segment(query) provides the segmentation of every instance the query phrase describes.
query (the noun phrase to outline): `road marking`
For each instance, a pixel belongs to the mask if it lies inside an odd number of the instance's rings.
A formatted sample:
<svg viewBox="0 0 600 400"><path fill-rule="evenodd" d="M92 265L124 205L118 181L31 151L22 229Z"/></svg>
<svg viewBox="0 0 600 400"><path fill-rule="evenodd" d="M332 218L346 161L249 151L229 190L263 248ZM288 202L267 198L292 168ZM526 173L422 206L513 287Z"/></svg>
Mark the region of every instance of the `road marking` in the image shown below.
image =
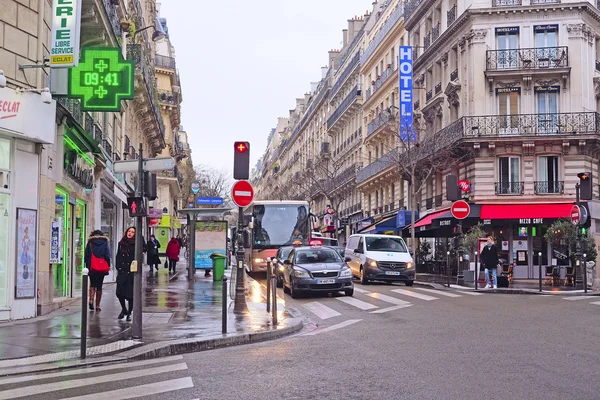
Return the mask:
<svg viewBox="0 0 600 400"><path fill-rule="evenodd" d="M362 321L361 319L357 319L355 320L348 320L343 322L323 329L317 330L305 334L302 336L311 336L319 334L324 333L343 328L345 327L356 323Z"/></svg>
<svg viewBox="0 0 600 400"><path fill-rule="evenodd" d="M433 293L453 298L462 297L461 295L453 293L453 292L441 290L432 289L422 288L415 288L416 290L430 292L428 293Z"/></svg>
<svg viewBox="0 0 600 400"><path fill-rule="evenodd" d="M403 295L416 298L427 301L438 300L438 298L424 294L407 290L403 289L395 289L390 291Z"/></svg>
<svg viewBox="0 0 600 400"><path fill-rule="evenodd" d="M121 400L135 398L184 389L193 388L194 386L192 379L188 377L176 379L137 386L104 392L99 392L87 395L72 397L63 400L96 400L100 397L110 398L112 400Z"/></svg>
<svg viewBox="0 0 600 400"><path fill-rule="evenodd" d="M404 305L399 305L381 309L380 310L372 311L369 313L378 314L385 313L387 312L396 310L404 308L410 307L414 304L406 304Z"/></svg>
<svg viewBox="0 0 600 400"><path fill-rule="evenodd" d="M173 356L162 358L125 363L114 364L110 365L95 367L91 367L73 370L67 370L59 372L35 375L19 376L4 379L0 379L0 385L12 384L22 382L53 378L87 374L94 374L98 372L108 371L118 369L138 367L148 365L174 361L183 359L183 356L177 355L178 356Z"/></svg>
<svg viewBox="0 0 600 400"><path fill-rule="evenodd" d="M483 295L483 293L481 293L474 291L471 292L467 291L456 291L459 293L467 295L471 295L476 296Z"/></svg>
<svg viewBox="0 0 600 400"><path fill-rule="evenodd" d="M369 303L350 297L340 297L336 299L338 300L358 308L362 310L367 310L379 308L378 306Z"/></svg>
<svg viewBox="0 0 600 400"><path fill-rule="evenodd" d="M575 301L579 300L594 299L598 297L596 296L575 296L571 297L565 297L564 300Z"/></svg>
<svg viewBox="0 0 600 400"><path fill-rule="evenodd" d="M359 293L363 294L367 294L371 292L368 290L362 289L355 286L354 290Z"/></svg>
<svg viewBox="0 0 600 400"><path fill-rule="evenodd" d="M391 296L386 295L379 293L370 293L368 296L378 299L385 302L397 305L407 305L412 304L412 303L402 300L396 298Z"/></svg>
<svg viewBox="0 0 600 400"><path fill-rule="evenodd" d="M456 289L467 290L474 290L474 288L467 287L459 285L452 284L451 283L450 288ZM446 286L445 284L444 286Z"/></svg>
<svg viewBox="0 0 600 400"><path fill-rule="evenodd" d="M142 369L131 371L121 372L114 374L93 377L75 380L69 380L45 384L35 385L7 390L0 392L0 399L11 399L17 397L31 396L55 391L71 389L75 387L80 387L131 379L143 377L150 375L162 374L174 371L187 370L187 363L180 363L147 369Z"/></svg>
<svg viewBox="0 0 600 400"><path fill-rule="evenodd" d="M321 319L326 319L334 317L341 315L340 313L318 302L312 302L310 303L304 304L304 307Z"/></svg>
<svg viewBox="0 0 600 400"><path fill-rule="evenodd" d="M592 302L589 304L600 305L600 301L595 301L597 302Z"/></svg>

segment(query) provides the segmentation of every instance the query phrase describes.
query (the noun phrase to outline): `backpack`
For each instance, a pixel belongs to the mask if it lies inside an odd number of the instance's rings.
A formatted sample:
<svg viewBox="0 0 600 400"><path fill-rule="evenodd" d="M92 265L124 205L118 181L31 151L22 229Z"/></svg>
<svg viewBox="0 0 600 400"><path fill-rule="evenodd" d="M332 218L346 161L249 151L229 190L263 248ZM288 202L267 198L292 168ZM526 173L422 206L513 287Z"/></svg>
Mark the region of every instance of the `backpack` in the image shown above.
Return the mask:
<svg viewBox="0 0 600 400"><path fill-rule="evenodd" d="M100 258L96 257L92 252L91 261L91 271L101 273L108 274L110 268L108 263L104 258Z"/></svg>

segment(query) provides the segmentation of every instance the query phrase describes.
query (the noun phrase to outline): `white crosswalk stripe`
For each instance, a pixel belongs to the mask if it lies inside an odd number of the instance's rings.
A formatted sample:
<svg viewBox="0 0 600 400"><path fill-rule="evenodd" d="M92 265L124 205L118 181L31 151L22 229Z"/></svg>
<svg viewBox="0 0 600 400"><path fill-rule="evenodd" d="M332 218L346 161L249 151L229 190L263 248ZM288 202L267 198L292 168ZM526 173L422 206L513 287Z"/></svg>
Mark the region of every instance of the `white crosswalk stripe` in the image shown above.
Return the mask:
<svg viewBox="0 0 600 400"><path fill-rule="evenodd" d="M0 400L5 399L23 398L35 396L43 396L47 398L57 398L83 400L91 400L99 398L108 398L115 400L137 398L189 389L195 387L190 376L181 376L181 371L189 369L183 359L182 355L163 358L79 368L47 373L8 377L0 379ZM142 378L155 377L150 383L142 383ZM170 378L166 375L176 372L178 376Z"/></svg>
<svg viewBox="0 0 600 400"><path fill-rule="evenodd" d="M358 293L365 294L367 294L371 292L368 290L363 289L355 286L354 291Z"/></svg>
<svg viewBox="0 0 600 400"><path fill-rule="evenodd" d="M394 306L385 308L369 312L372 314L377 314L386 313L392 311L393 311L404 308L410 307L414 304L412 304L408 303L410 304L400 305Z"/></svg>
<svg viewBox="0 0 600 400"><path fill-rule="evenodd" d="M311 312L321 319L326 319L334 317L341 315L340 313L325 305L319 302L313 302L302 305L306 308Z"/></svg>
<svg viewBox="0 0 600 400"><path fill-rule="evenodd" d="M598 297L596 296L575 296L571 297L565 297L564 300L574 301L590 299L594 299Z"/></svg>
<svg viewBox="0 0 600 400"><path fill-rule="evenodd" d="M391 291L393 292L407 296L417 298L423 300L428 301L439 300L437 299L439 298L428 295L416 292L403 289L395 289Z"/></svg>
<svg viewBox="0 0 600 400"><path fill-rule="evenodd" d="M336 299L345 303L353 306L358 308L362 310L369 310L379 308L379 307L370 303L365 302L352 297L340 297Z"/></svg>
<svg viewBox="0 0 600 400"><path fill-rule="evenodd" d="M399 305L406 305L411 304L411 303L394 297L379 293L370 293L368 296L372 297L379 300L392 304Z"/></svg>
<svg viewBox="0 0 600 400"><path fill-rule="evenodd" d="M478 296L483 295L483 293L481 293L474 291L457 291L457 293L459 293L467 295Z"/></svg>
<svg viewBox="0 0 600 400"><path fill-rule="evenodd" d="M423 291L430 293L432 293L443 296L454 298L462 297L462 296L453 292L449 291L440 290L424 288L415 288L416 290Z"/></svg>
<svg viewBox="0 0 600 400"><path fill-rule="evenodd" d="M600 305L600 301L595 301L597 302L591 302L590 304L596 305Z"/></svg>

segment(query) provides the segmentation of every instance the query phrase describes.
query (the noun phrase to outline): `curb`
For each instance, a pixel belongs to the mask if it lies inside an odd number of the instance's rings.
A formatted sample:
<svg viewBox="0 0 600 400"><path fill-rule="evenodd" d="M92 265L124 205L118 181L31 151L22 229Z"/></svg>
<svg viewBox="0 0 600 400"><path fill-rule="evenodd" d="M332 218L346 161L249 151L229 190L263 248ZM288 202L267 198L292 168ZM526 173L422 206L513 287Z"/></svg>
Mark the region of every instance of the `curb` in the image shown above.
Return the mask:
<svg viewBox="0 0 600 400"><path fill-rule="evenodd" d="M600 292L596 291L588 291L588 293L581 292L561 291L552 291L544 290L541 292L536 289L514 289L510 288L492 289L484 289L480 288L476 290L474 288L466 286L462 288L459 288L454 285L449 288L445 285L434 283L414 281L414 285L441 290L467 290L483 294L510 294L533 295L541 295L564 296L576 297L583 296L600 296Z"/></svg>

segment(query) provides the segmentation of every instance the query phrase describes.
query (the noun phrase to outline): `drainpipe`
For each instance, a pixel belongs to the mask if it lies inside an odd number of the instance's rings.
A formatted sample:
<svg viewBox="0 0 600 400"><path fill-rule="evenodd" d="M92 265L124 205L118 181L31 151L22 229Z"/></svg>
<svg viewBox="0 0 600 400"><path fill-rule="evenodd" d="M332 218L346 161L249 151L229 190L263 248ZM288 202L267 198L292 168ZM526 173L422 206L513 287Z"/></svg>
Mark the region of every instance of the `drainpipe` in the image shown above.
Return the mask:
<svg viewBox="0 0 600 400"><path fill-rule="evenodd" d="M38 9L37 38L37 62L43 63L43 41L45 25L44 20L44 12L45 4L46 0L38 0ZM43 69L38 67L37 71L36 84L35 88L41 88L47 86L42 83L43 75Z"/></svg>

